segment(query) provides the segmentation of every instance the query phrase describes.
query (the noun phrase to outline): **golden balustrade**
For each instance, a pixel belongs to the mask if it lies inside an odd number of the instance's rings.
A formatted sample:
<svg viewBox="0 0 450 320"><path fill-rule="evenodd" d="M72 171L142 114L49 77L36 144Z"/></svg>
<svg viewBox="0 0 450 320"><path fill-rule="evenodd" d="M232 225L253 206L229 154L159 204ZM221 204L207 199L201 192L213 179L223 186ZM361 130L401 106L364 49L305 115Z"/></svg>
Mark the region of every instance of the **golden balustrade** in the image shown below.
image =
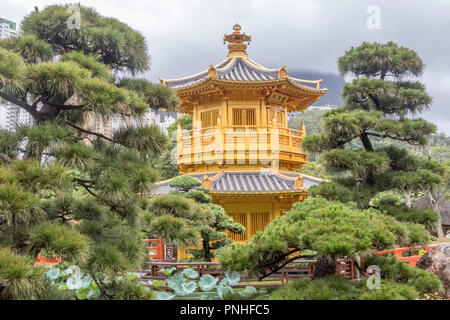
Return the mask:
<svg viewBox="0 0 450 320"><path fill-rule="evenodd" d="M289 163L293 169L300 167L307 160L307 155L304 151L301 145L305 134L304 130L297 130L283 127L273 126L255 126L247 125L243 126L233 125L224 126L219 123L219 125L206 128L187 130L179 130L177 144L177 165L206 164L266 164L272 160L277 160L284 163Z"/></svg>

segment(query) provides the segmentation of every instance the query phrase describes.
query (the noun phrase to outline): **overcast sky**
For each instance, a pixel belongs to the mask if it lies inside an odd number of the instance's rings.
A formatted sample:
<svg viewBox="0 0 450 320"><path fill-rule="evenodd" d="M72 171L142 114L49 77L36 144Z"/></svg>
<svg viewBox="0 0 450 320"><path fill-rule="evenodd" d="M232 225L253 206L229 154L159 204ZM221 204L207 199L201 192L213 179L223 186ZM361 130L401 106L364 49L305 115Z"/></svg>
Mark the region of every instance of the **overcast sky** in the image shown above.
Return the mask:
<svg viewBox="0 0 450 320"><path fill-rule="evenodd" d="M233 24L237 22L242 26L242 31L252 35L252 42L247 51L252 59L269 68L278 68L285 64L288 70L313 70L337 73L337 58L352 46L357 46L363 41L384 43L391 40L401 45L414 49L425 62L425 71L420 80L425 83L428 92L433 98L433 106L422 116L438 125L438 130L450 134L450 54L450 1L446 0L389 0L383 1L365 0L165 0L76 0L83 5L95 7L102 15L115 17L143 33L147 40L152 60L150 71L142 76L154 82L161 78L176 78L199 72L223 60L228 50L223 44L223 35L232 31ZM36 6L41 9L48 5L67 1L23 0L0 0L0 17L18 22ZM372 21L373 11L367 12L372 4L380 8L380 29L367 28L367 20Z"/></svg>

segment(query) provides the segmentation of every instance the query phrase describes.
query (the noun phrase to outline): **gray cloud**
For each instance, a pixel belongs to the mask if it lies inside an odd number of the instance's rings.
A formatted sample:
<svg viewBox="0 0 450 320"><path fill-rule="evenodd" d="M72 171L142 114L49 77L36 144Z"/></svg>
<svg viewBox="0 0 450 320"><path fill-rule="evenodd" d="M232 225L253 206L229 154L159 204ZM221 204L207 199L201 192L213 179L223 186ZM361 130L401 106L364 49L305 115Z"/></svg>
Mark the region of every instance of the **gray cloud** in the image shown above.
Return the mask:
<svg viewBox="0 0 450 320"><path fill-rule="evenodd" d="M336 59L352 46L357 46L363 41L384 43L391 40L399 44L416 50L427 66L420 80L424 82L433 100L432 108L422 116L438 125L438 130L450 134L450 109L446 106L450 98L450 64L449 60L450 44L447 37L450 30L450 2L443 0L428 1L410 0L389 1L341 0L231 0L227 1L205 0L167 0L163 1L113 0L81 0L81 4L95 7L101 14L116 17L144 34L148 42L152 60L152 69L143 76L153 81L163 78L179 77L199 72L224 59L227 51L222 42L223 33L230 33L233 24L239 22L246 33L253 36L248 52L251 58L268 67L279 67L286 64L288 70L316 70L328 72L337 72ZM16 0L2 4L1 16L18 22L37 5L39 9L59 1L29 0ZM366 26L368 15L366 11L369 5L378 5L381 10L381 30L369 30Z"/></svg>

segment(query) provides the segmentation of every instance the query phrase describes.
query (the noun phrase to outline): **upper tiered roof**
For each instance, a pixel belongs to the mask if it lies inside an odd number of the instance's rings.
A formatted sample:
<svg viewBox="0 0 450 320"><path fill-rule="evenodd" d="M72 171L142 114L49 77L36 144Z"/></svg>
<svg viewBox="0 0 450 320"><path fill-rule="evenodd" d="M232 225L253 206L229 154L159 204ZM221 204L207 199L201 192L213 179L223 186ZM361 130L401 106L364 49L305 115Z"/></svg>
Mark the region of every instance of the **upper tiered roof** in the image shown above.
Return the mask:
<svg viewBox="0 0 450 320"><path fill-rule="evenodd" d="M294 78L289 76L283 75L283 71L286 72L284 67L277 69L269 69L264 67L247 57L230 57L215 66L211 65L209 69L195 75L177 79L173 79L167 80L161 79L162 84L177 89L186 89L202 83L211 78L223 81L236 82L274 82L278 80L286 80L299 88L318 93L325 93L327 89L320 89L320 80L316 81L311 81Z"/></svg>
<svg viewBox="0 0 450 320"><path fill-rule="evenodd" d="M210 65L209 69L194 75L176 79L160 79L161 83L166 86L176 89L180 96L191 96L214 90L238 88L268 88L277 90L282 93L293 98L306 97L308 105L322 96L328 90L325 88L320 88L322 80L306 80L290 77L287 72L285 66L278 69L272 69L266 68L249 58L246 51L247 45L243 42L250 42L251 36L240 33L241 27L237 24L233 27L234 33L224 36L224 41L231 42L228 46L229 50L227 58L223 61L215 65ZM296 102L301 108L304 104L296 101L287 106L295 110Z"/></svg>

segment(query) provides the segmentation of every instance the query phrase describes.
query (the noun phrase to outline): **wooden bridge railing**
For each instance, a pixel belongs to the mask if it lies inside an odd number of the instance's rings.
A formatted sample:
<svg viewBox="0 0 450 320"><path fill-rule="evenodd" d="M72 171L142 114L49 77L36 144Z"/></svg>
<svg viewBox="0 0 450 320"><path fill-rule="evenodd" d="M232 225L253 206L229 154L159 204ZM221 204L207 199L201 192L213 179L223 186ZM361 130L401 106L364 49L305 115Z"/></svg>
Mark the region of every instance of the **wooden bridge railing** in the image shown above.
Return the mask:
<svg viewBox="0 0 450 320"><path fill-rule="evenodd" d="M236 288L248 286L248 282L257 282L252 284L255 288L260 288L277 286L288 283L290 280L294 280L302 278L311 278L314 273L315 269L316 260L295 260L278 271L260 281L254 278L242 277L240 283ZM206 274L209 274L220 279L224 278L224 271L219 266L219 262L151 262L146 270L142 271L141 281L149 287L153 287L146 282L149 280L167 280L169 276L165 275L161 270L165 268L175 267L177 272L181 272L187 268L191 268L197 271L199 275L197 279ZM351 280L355 280L354 266L352 260L339 259L336 268L336 274ZM162 286L161 289L169 289L166 287Z"/></svg>
<svg viewBox="0 0 450 320"><path fill-rule="evenodd" d="M393 249L385 250L376 252L375 254L384 255L389 255L391 254L401 260L409 264L414 267L416 266L418 260L422 257L424 253L428 251L433 247L438 244L432 244L427 246L407 247L402 248L398 247Z"/></svg>

